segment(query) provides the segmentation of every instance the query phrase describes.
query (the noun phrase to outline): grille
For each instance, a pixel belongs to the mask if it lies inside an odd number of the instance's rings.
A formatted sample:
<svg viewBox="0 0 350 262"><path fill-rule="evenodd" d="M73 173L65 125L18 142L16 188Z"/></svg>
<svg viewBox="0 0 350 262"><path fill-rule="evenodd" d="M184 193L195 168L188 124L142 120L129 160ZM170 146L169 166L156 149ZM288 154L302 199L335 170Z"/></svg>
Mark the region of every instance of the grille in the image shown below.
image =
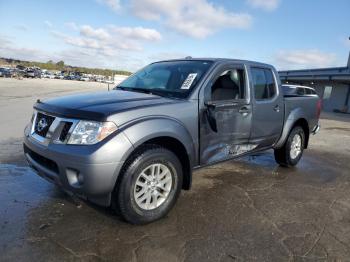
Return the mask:
<svg viewBox="0 0 350 262"><path fill-rule="evenodd" d="M53 161L43 156L38 154L30 149L24 144L23 143L24 151L25 153L30 155L31 158L38 163L43 166L57 174L59 173L59 170L57 165L56 162Z"/></svg>
<svg viewBox="0 0 350 262"><path fill-rule="evenodd" d="M59 139L62 142L64 142L67 138L68 133L73 123L71 122L65 122L65 123L60 134Z"/></svg>
<svg viewBox="0 0 350 262"><path fill-rule="evenodd" d="M46 137L48 131L51 125L55 119L55 117L54 117L40 113L38 112L37 114L34 131L35 129L35 131L39 136Z"/></svg>

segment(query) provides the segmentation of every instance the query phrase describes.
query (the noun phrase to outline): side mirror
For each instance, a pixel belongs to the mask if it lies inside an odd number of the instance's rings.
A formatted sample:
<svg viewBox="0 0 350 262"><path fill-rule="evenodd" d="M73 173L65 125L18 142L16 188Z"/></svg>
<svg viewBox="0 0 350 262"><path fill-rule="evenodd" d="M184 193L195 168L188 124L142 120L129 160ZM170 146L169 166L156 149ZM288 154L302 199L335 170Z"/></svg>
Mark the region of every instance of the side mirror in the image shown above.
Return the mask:
<svg viewBox="0 0 350 262"><path fill-rule="evenodd" d="M205 103L206 108L205 112L209 125L214 132L217 132L217 125L215 117L215 112L216 104L210 101L206 102Z"/></svg>

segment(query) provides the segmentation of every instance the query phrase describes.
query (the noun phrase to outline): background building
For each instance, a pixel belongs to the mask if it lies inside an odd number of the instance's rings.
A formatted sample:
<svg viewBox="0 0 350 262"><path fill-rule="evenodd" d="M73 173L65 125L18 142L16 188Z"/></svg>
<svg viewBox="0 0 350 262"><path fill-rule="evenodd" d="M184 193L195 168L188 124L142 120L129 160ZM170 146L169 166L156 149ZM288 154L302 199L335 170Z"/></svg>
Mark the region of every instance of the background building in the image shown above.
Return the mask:
<svg viewBox="0 0 350 262"><path fill-rule="evenodd" d="M347 66L343 67L326 68L282 71L279 72L282 83L294 84L298 84L307 86L314 87L319 96L323 98L323 111L338 111L346 113L350 113L350 106L349 102L350 92L350 52L349 55Z"/></svg>

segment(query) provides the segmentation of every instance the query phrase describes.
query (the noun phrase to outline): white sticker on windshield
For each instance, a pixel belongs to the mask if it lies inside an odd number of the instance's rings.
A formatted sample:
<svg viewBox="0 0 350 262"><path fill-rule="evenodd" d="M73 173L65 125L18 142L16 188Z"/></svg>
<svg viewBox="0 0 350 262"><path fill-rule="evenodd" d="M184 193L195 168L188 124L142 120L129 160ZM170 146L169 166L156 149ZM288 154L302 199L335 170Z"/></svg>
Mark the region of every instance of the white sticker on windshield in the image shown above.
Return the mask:
<svg viewBox="0 0 350 262"><path fill-rule="evenodd" d="M197 75L197 73L192 73L190 74L189 74L183 83L181 87L181 89L189 89L191 86Z"/></svg>

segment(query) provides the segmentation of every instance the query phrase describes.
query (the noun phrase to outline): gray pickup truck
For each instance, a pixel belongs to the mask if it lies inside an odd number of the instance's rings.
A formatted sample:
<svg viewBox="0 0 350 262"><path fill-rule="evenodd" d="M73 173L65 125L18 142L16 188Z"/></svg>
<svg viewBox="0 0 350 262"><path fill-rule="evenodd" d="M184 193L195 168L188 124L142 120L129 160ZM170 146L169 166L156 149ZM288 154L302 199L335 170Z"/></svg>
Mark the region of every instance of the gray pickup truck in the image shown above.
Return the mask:
<svg viewBox="0 0 350 262"><path fill-rule="evenodd" d="M182 189L190 190L193 170L237 157L273 148L276 162L287 167L296 165L307 147L310 134L315 133L319 130L318 121L322 103L316 94L302 96L284 97L278 74L273 66L255 62L227 59L189 59L171 60L152 63L129 77L111 91L107 91L62 97L37 102L34 106L33 117L25 129L24 144L24 154L30 166L41 176L67 190L99 205L111 207L119 212L126 221L136 224L142 224L157 220L167 214L175 203Z"/></svg>

